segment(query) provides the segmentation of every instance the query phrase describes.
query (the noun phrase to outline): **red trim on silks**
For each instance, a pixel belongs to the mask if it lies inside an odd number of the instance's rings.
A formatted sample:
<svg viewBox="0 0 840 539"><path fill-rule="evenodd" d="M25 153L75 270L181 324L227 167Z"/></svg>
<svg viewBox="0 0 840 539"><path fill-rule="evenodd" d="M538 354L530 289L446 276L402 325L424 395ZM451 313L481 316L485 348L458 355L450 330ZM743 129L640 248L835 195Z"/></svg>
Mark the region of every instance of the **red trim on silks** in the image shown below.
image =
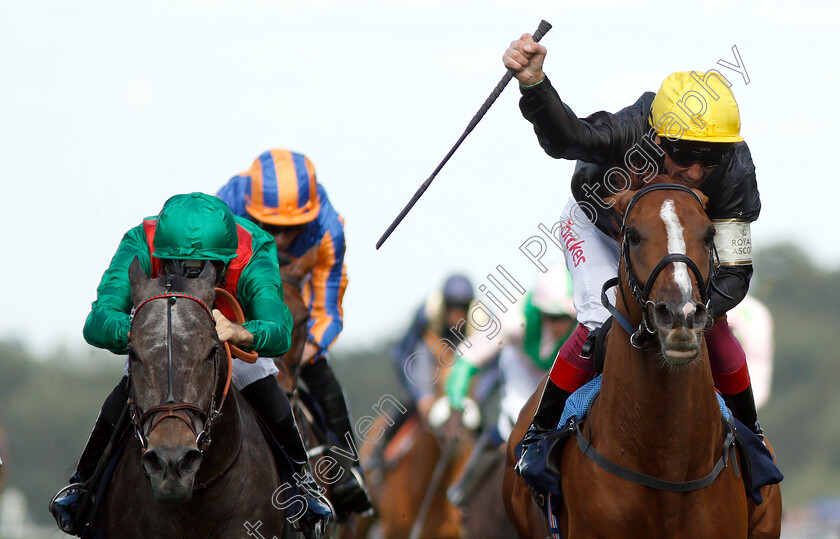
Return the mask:
<svg viewBox="0 0 840 539"><path fill-rule="evenodd" d="M252 235L243 227L237 223L238 246L236 252L238 256L230 261L224 278L219 286L235 297L237 292L238 282L244 269L248 264L253 254ZM143 227L148 245L151 263L151 277L155 278L161 275L163 271L161 260L154 256L154 238L156 227L156 219L148 219L143 221ZM234 319L232 310L222 311L230 320Z"/></svg>
<svg viewBox="0 0 840 539"><path fill-rule="evenodd" d="M735 395L747 389L750 384L750 377L746 361L741 368L734 372L724 374L712 372L712 374L715 386L723 395Z"/></svg>
<svg viewBox="0 0 840 539"><path fill-rule="evenodd" d="M715 386L722 394L731 395L737 394L745 390L750 384L750 378L745 353L740 343L732 332L725 315L714 322L713 327L707 332L705 336L709 357L709 361Z"/></svg>
<svg viewBox="0 0 840 539"><path fill-rule="evenodd" d="M550 380L558 387L569 392L574 392L594 377L594 369L591 361L579 356L589 334L588 329L580 323L560 349L555 360L550 373Z"/></svg>
<svg viewBox="0 0 840 539"><path fill-rule="evenodd" d="M741 369L746 363L746 355L740 343L734 335L728 323L726 315L715 321L711 329L707 331L705 336L709 357L710 366L713 373L733 373Z"/></svg>
<svg viewBox="0 0 840 539"><path fill-rule="evenodd" d="M243 271L250 261L253 254L252 245L252 235L243 227L237 224L238 245L236 253L237 257L231 260L224 278L219 286L236 297L238 282Z"/></svg>
<svg viewBox="0 0 840 539"><path fill-rule="evenodd" d="M156 278L161 275L163 271L160 259L153 256L154 252L154 246L153 241L156 228L156 219L143 220L143 226L149 250L151 265L151 278Z"/></svg>

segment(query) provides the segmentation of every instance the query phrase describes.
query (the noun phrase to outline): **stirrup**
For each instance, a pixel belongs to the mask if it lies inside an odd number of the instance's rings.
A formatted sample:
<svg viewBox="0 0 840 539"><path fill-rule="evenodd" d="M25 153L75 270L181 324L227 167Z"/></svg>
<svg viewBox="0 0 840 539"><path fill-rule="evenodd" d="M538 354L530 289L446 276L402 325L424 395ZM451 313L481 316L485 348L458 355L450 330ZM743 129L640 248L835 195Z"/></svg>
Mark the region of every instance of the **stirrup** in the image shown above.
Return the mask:
<svg viewBox="0 0 840 539"><path fill-rule="evenodd" d="M66 507L62 507L60 513L69 517L70 522L63 526L56 514L56 501L60 498L68 496L70 492L75 490L79 495L78 499L75 503L79 505L84 498L86 493L86 486L87 482L73 482L62 488L53 496L48 506L49 511L56 521L56 525L64 532L70 535L79 535L88 523L80 519L81 515L78 514L81 507L76 506L72 512L68 510L70 506Z"/></svg>
<svg viewBox="0 0 840 539"><path fill-rule="evenodd" d="M58 491L56 493L52 498L48 506L49 511L52 513L57 499L61 498L63 494L67 493L71 490L75 490L84 492L86 490L85 487L86 482L75 482L69 484Z"/></svg>
<svg viewBox="0 0 840 539"><path fill-rule="evenodd" d="M343 521L351 514L370 514L373 508L370 495L366 487L364 478L355 465L349 469L347 478L334 486L332 493L338 511L337 516L339 521Z"/></svg>
<svg viewBox="0 0 840 539"><path fill-rule="evenodd" d="M312 491L301 486L301 491L307 503L307 507L304 514L299 518L293 522L293 526L296 531L304 535L309 539L322 539L328 537L331 530L335 514L335 510L331 502L319 491ZM302 524L300 520L306 520L306 525ZM316 505L316 509L313 509L312 504ZM319 504L321 508L317 507Z"/></svg>

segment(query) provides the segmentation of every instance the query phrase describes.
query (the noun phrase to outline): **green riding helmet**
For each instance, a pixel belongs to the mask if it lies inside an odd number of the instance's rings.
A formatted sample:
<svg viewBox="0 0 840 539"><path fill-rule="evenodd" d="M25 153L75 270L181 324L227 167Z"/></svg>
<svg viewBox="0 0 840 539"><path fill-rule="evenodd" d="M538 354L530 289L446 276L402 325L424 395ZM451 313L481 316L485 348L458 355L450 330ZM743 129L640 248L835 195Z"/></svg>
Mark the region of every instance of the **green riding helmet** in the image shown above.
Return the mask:
<svg viewBox="0 0 840 539"><path fill-rule="evenodd" d="M238 241L237 226L233 215L228 206L220 199L215 196L197 192L193 193L176 195L167 200L158 216L154 239L154 256L161 259L206 260L220 260L226 265L237 256Z"/></svg>

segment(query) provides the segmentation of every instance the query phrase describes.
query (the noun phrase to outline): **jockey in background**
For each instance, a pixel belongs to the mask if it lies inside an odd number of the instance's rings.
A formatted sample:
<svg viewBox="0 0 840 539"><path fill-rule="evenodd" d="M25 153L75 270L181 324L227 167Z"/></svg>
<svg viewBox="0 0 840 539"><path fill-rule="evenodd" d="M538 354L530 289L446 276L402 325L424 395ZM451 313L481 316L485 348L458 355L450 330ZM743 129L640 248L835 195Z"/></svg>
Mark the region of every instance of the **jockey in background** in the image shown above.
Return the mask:
<svg viewBox="0 0 840 539"><path fill-rule="evenodd" d="M755 398L756 407L761 408L769 398L771 390L774 348L772 315L766 306L751 295L747 295L741 302L727 313L727 318L732 331L743 347L749 366Z"/></svg>
<svg viewBox="0 0 840 539"><path fill-rule="evenodd" d="M342 301L348 281L344 259L345 251L344 220L333 207L322 185L317 182L315 168L311 161L302 154L283 149L273 149L263 153L256 158L248 171L233 177L217 194L236 215L247 218L273 237L278 252L298 258L313 248L317 249L317 260L310 276L303 286L304 298L310 309L309 336L304 349L300 374L324 415L329 429L336 435L343 450L350 454L356 454L356 443L343 390L328 360L328 350L336 340L343 327ZM334 454L344 471L332 489L334 500L341 516L351 512L364 512L371 508L358 460Z"/></svg>
<svg viewBox="0 0 840 539"><path fill-rule="evenodd" d="M392 359L397 368L398 376L411 398L423 423L428 425L429 413L437 397L437 383L440 379L439 365L441 359L448 360L452 358L439 358L437 353L453 353L462 340L462 333L469 335L469 327L463 329L474 294L472 283L465 275L456 274L447 278L441 291L433 293L417 311L406 333L392 348ZM446 347L436 346L443 338L446 342ZM461 325L461 332L449 329ZM396 429L400 425L393 425L389 430Z"/></svg>
<svg viewBox="0 0 840 539"><path fill-rule="evenodd" d="M218 286L235 295L249 320L241 325L229 320L218 310L213 310L219 339L263 356L282 355L290 346L292 319L284 302L275 246L272 238L245 219L235 218L226 205L216 197L200 193L175 195L167 201L158 215L148 218L125 234L97 289L97 297L85 322L84 337L89 344L122 355L128 351L132 306L128 267L136 257L149 277L156 278L164 274L179 274L191 278L197 277L206 263L211 263L216 267ZM274 438L279 442L297 474L304 479L299 484L308 502L307 514L300 521L304 531L311 530L319 520L325 528L332 517L329 505L319 499L318 488L309 472L308 458L287 397L279 388L274 377L279 371L268 357L262 357L252 364L237 360L233 361L232 382L266 423ZM80 460L66 493L52 504L52 512L60 528L71 535L82 533L86 522L76 511L86 488L96 488L88 484L129 398L129 362L127 358L124 376L105 401Z"/></svg>
<svg viewBox="0 0 840 539"><path fill-rule="evenodd" d="M527 34L510 44L503 57L504 66L513 69L520 84L522 114L533 126L541 146L551 157L578 160L572 180L572 198L561 215L565 237L572 238L575 249L566 249L565 255L574 283L575 304L580 326L560 350L531 425L523 441L523 453L516 470L521 473L531 466L529 447L557 425L568 396L594 376L591 357L581 357L584 344L610 316L599 300L603 282L616 276L620 251L619 232L622 218L607 199L621 191L639 188L658 173L668 174L674 182L701 190L709 199L705 210L716 229L715 243L721 264L714 277L709 308L716 322L706 335L711 369L716 387L735 416L761 437L745 354L727 323L726 314L746 296L752 271L749 224L758 218L761 207L753 162L747 145L740 135L739 109L727 81L718 73L678 72L667 77L656 94L645 92L635 103L616 113L600 112L579 119L561 99L542 70L546 49ZM615 291L610 291L610 300L615 301Z"/></svg>
<svg viewBox="0 0 840 539"><path fill-rule="evenodd" d="M501 318L501 331L492 339L474 338L467 348L463 343L459 348L460 355L447 381L447 394L452 408L460 411L474 375L481 370L498 354L502 380L502 393L498 423L495 427L485 430L480 437L460 479L449 491L449 499L455 506L464 506L496 460L494 454L507 441L522 408L534 392L553 363L560 348L571 335L577 324L570 276L563 261L550 266L538 276L534 289L526 295L521 308L509 309Z"/></svg>

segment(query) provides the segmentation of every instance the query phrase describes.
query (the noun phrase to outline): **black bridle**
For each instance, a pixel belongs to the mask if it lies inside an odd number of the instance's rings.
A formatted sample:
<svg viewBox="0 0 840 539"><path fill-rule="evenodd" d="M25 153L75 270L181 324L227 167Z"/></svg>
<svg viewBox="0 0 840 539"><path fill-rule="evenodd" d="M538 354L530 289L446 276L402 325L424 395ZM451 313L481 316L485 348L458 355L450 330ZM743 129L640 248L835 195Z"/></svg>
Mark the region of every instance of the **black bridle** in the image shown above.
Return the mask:
<svg viewBox="0 0 840 539"><path fill-rule="evenodd" d="M138 303L134 310L133 317L144 306L154 300L167 299L167 332L168 392L165 401L144 411L136 403L133 377L130 377L131 383L129 401L129 411L136 435L145 451L148 446L148 437L160 422L167 418L174 418L184 422L193 434L199 450L203 451L207 449L212 441L210 435L211 429L220 416L226 396L230 378L230 360L225 388L217 405L216 391L219 381L219 345L215 346L213 353L213 392L208 406L203 408L191 403L177 401L173 393L172 328L172 307L178 299L187 299L200 304L210 318L216 324L212 311L202 299L185 292L172 292L168 291L154 294ZM192 414L196 414L202 419L203 429L198 433L195 419ZM151 421L147 430L146 425Z"/></svg>
<svg viewBox="0 0 840 539"><path fill-rule="evenodd" d="M684 254L674 253L664 256L653 269L646 281L644 287L640 287L630 259L630 243L627 237L626 224L631 211L641 197L651 192L662 190L682 191L691 194L702 208L703 203L697 194L690 188L677 184L664 183L645 186L634 195L625 211L621 229L622 247L621 256L624 262L626 279L631 293L636 300L642 314L642 320L637 329L614 307L609 302L605 291L617 285L625 305L629 305L626 300L624 289L618 276L605 282L602 291L602 302L616 320L631 336L631 344L637 348L643 348L655 335L655 330L649 315L648 307L653 305L649 295L658 276L668 265L683 262L694 274L700 287L701 301L709 314L709 301L715 269L716 252L713 242L709 249L709 278L705 281L700 270L693 260Z"/></svg>

